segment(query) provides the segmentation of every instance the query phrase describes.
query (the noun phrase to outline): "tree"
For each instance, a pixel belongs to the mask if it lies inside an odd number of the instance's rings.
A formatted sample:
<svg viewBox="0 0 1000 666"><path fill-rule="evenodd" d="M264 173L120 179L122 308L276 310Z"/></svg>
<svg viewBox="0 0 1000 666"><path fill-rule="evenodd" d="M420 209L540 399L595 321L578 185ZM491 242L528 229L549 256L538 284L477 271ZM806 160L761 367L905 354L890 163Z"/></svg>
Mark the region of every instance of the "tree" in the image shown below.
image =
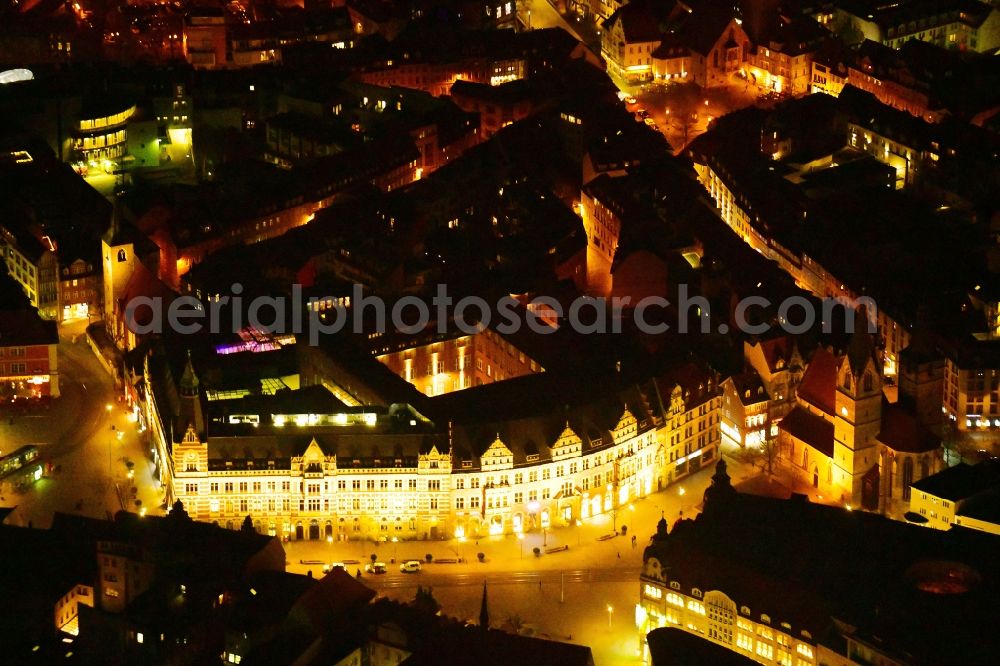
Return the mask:
<svg viewBox="0 0 1000 666"><path fill-rule="evenodd" d="M439 611L441 607L432 594L432 587L425 588L419 585L412 605L425 611L431 614L435 614Z"/></svg>
<svg viewBox="0 0 1000 666"><path fill-rule="evenodd" d="M853 17L845 14L831 24L831 31L841 39L847 46L851 46L859 44L865 40L865 36L856 23Z"/></svg>
<svg viewBox="0 0 1000 666"><path fill-rule="evenodd" d="M689 142L691 130L697 122L699 111L704 108L704 93L696 83L675 83L668 88L666 110L668 123L672 123L682 136L684 147Z"/></svg>
<svg viewBox="0 0 1000 666"><path fill-rule="evenodd" d="M943 427L942 447L945 451L945 460L948 465L953 465L964 460L975 460L979 449L973 435L966 431L959 430L955 424L948 424Z"/></svg>
<svg viewBox="0 0 1000 666"><path fill-rule="evenodd" d="M541 553L541 549L538 546L534 547L532 552L536 557L540 557Z"/></svg>
<svg viewBox="0 0 1000 666"><path fill-rule="evenodd" d="M753 468L759 467L762 472L766 472L769 475L773 475L778 457L778 450L779 446L776 438L771 438L766 440L757 446L748 445L741 448L735 453L735 457L742 463L750 465Z"/></svg>
<svg viewBox="0 0 1000 666"><path fill-rule="evenodd" d="M376 562L378 558L376 553L372 553L370 556L370 559L373 564Z"/></svg>
<svg viewBox="0 0 1000 666"><path fill-rule="evenodd" d="M425 561L430 564L433 560L433 556L431 553L427 553L426 555L425 553Z"/></svg>
<svg viewBox="0 0 1000 666"><path fill-rule="evenodd" d="M478 553L477 554L477 558L480 563L484 562L486 557L484 552L480 552Z"/></svg>
<svg viewBox="0 0 1000 666"><path fill-rule="evenodd" d="M516 634L519 634L524 627L523 619L516 613L507 616L506 624L510 631Z"/></svg>

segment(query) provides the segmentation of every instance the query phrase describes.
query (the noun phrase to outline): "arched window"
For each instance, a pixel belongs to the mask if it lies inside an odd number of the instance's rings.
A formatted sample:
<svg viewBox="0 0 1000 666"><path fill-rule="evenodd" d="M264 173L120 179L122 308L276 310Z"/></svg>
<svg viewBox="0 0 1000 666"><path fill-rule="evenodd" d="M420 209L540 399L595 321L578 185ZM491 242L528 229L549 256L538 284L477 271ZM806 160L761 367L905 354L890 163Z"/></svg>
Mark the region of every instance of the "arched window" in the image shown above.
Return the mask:
<svg viewBox="0 0 1000 666"><path fill-rule="evenodd" d="M120 262L125 262L127 259L126 251L123 249L119 249L117 255L117 261Z"/></svg>
<svg viewBox="0 0 1000 666"><path fill-rule="evenodd" d="M913 460L910 458L906 458L903 464L902 477L902 482L903 486L902 497L903 500L910 500L910 487L913 481Z"/></svg>
<svg viewBox="0 0 1000 666"><path fill-rule="evenodd" d="M873 387L873 380L872 376L870 372L865 372L863 381L864 391L868 392L872 391Z"/></svg>
<svg viewBox="0 0 1000 666"><path fill-rule="evenodd" d="M843 380L843 388L846 390L850 390L851 386L851 377L850 372L845 372Z"/></svg>
<svg viewBox="0 0 1000 666"><path fill-rule="evenodd" d="M802 456L802 467L805 468L807 467L808 457L808 449L807 447L803 447Z"/></svg>
<svg viewBox="0 0 1000 666"><path fill-rule="evenodd" d="M921 459L920 468L921 479L926 478L929 474L929 462L926 456Z"/></svg>

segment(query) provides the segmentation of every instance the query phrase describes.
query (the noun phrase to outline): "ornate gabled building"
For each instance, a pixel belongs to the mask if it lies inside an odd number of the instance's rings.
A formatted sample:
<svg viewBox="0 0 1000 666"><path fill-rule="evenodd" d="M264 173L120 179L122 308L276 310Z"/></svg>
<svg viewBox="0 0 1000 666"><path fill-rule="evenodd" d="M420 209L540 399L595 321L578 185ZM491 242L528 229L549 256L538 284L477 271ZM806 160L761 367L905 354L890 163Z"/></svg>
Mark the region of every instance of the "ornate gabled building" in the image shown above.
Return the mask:
<svg viewBox="0 0 1000 666"><path fill-rule="evenodd" d="M719 438L719 397L717 377L700 366L688 362L644 383L592 394L586 390L569 404L560 402L567 397L545 373L439 396L419 408L435 415L433 422L410 404L348 406L322 386L230 400L200 401L201 386L189 358L184 370L168 426L156 428L169 443L173 491L194 518L237 529L249 515L254 529L290 539L355 538L429 539L515 533L564 525L615 511L694 472L717 457Z"/></svg>

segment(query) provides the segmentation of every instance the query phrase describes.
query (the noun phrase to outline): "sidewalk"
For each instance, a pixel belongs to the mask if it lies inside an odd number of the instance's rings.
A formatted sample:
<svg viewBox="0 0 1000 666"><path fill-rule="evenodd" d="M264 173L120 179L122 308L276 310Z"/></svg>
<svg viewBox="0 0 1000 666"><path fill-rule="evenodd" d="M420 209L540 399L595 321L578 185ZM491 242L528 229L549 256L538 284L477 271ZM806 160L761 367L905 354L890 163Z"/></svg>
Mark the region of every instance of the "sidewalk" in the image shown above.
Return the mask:
<svg viewBox="0 0 1000 666"><path fill-rule="evenodd" d="M288 570L297 573L318 572L320 562L344 562L351 572L369 562L372 554L390 566L411 559L421 560L427 573L473 573L511 571L543 571L599 568L634 568L642 565L642 552L655 530L662 514L672 526L682 511L685 518L694 517L699 512L704 492L715 470L713 464L663 491L633 502L629 507L617 510L617 515L604 514L585 520L582 525L530 532L521 539L514 535L502 535L460 540L378 542L368 541L293 541L284 543ZM737 462L726 459L734 484L756 475ZM569 548L549 555L544 550L563 546ZM480 563L477 556L481 551L486 558ZM614 525L618 535L609 539ZM542 554L536 557L532 551L537 547ZM426 554L432 555L432 563L426 563ZM620 535L623 525L627 528L626 535ZM451 560L447 563L434 563L440 559Z"/></svg>

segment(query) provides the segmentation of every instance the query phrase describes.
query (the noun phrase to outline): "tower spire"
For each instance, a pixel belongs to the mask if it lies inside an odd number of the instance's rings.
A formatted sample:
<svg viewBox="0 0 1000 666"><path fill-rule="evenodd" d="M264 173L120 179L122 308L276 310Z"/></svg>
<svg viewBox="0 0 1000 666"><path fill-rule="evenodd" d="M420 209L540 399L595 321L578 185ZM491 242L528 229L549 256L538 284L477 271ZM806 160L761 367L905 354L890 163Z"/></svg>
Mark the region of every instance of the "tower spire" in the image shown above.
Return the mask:
<svg viewBox="0 0 1000 666"><path fill-rule="evenodd" d="M488 609L487 588L486 582L484 580L479 620L479 624L482 629L488 629L490 625L490 621Z"/></svg>
<svg viewBox="0 0 1000 666"><path fill-rule="evenodd" d="M199 381L193 367L190 348L188 349L186 363L180 382L180 389L181 395L190 397L199 395Z"/></svg>

